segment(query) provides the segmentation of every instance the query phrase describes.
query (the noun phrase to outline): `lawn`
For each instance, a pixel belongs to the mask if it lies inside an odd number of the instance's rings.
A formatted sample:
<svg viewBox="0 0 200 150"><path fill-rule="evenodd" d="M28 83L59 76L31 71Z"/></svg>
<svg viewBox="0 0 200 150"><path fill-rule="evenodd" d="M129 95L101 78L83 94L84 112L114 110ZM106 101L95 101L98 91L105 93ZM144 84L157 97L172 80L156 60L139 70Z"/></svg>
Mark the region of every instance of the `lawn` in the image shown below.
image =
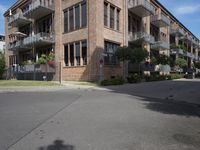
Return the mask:
<svg viewBox="0 0 200 150"><path fill-rule="evenodd" d="M59 86L59 84L53 82L47 81L34 81L20 80L0 80L0 86Z"/></svg>

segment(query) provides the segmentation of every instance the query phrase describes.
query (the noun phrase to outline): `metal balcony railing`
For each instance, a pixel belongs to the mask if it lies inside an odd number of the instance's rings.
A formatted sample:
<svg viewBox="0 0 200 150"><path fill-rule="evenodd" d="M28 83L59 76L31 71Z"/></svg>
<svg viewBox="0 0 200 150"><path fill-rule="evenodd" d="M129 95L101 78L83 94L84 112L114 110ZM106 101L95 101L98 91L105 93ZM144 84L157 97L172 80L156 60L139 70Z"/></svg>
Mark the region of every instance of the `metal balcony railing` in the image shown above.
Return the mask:
<svg viewBox="0 0 200 150"><path fill-rule="evenodd" d="M34 35L28 37L24 39L24 43L25 45L38 44L40 45L41 43L41 45L50 43L54 43L55 41L54 35L49 33L45 33L41 32L43 33L38 33Z"/></svg>
<svg viewBox="0 0 200 150"><path fill-rule="evenodd" d="M22 40L19 40L15 42L9 44L8 47L9 50L26 49L31 49L33 45L46 45L53 44L55 42L54 35L49 33L37 33L37 34L30 36L27 37Z"/></svg>
<svg viewBox="0 0 200 150"><path fill-rule="evenodd" d="M23 26L30 23L31 21L25 17L24 16L22 13L19 13L15 14L9 17L8 20L8 25L12 25L16 27L21 26Z"/></svg>
<svg viewBox="0 0 200 150"><path fill-rule="evenodd" d="M151 3L146 0L128 0L128 7L132 12L141 17L149 16L150 15L155 13L155 9Z"/></svg>
<svg viewBox="0 0 200 150"><path fill-rule="evenodd" d="M24 13L24 15L30 18L37 19L47 15L53 12L55 8L54 1L52 0L46 1L48 0L34 0L30 5L29 3L29 7Z"/></svg>
<svg viewBox="0 0 200 150"><path fill-rule="evenodd" d="M170 25L170 19L168 17L161 13L151 16L151 22L158 27L165 27Z"/></svg>
<svg viewBox="0 0 200 150"><path fill-rule="evenodd" d="M140 32L130 34L129 36L129 40L132 41L136 41L140 40L148 43L152 43L151 44L155 42L155 38L151 35L145 32L140 31Z"/></svg>
<svg viewBox="0 0 200 150"><path fill-rule="evenodd" d="M170 29L170 33L173 34L177 34L181 36L184 36L185 34L183 29L179 28L175 29Z"/></svg>
<svg viewBox="0 0 200 150"><path fill-rule="evenodd" d="M193 41L192 37L186 34L186 35L183 36L179 39L186 41L192 42Z"/></svg>
<svg viewBox="0 0 200 150"><path fill-rule="evenodd" d="M156 50L162 49L160 50L170 49L170 46L168 42L164 41L157 41L152 45L151 46L152 49L158 49Z"/></svg>

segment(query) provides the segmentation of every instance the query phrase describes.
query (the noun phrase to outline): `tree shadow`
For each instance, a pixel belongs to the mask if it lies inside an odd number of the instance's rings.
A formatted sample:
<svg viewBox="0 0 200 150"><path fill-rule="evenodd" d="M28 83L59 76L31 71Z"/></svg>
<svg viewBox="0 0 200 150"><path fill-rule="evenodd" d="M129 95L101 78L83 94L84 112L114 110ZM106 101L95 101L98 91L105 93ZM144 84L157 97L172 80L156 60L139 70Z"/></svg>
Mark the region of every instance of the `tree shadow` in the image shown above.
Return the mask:
<svg viewBox="0 0 200 150"><path fill-rule="evenodd" d="M75 150L75 147L72 145L64 144L64 142L65 141L61 140L57 139L59 140L55 140L52 145L44 146L45 147L41 147L37 150Z"/></svg>
<svg viewBox="0 0 200 150"><path fill-rule="evenodd" d="M200 82L190 82L178 81L180 82L174 81L161 81L163 82L148 83L121 85L123 86L115 86L105 87L115 93L126 94L130 95L131 96L138 97L136 98L138 101L142 101L143 104L147 109L165 114L176 115L188 117L196 117L200 118L200 105L192 102L190 102L191 97L187 96L187 93L184 93L180 92L176 94L176 90L179 90L183 85L185 89L186 87L184 86L188 83L189 87L200 87ZM181 94L185 94L189 100L187 102L178 98ZM161 93L157 93L157 90L159 88L163 89L159 92L167 93L162 95L164 96L156 96ZM167 88L162 88L164 87L166 83L172 85ZM194 94L198 94L198 89L200 90L200 88L198 88L194 93ZM177 87L173 87L174 83L178 85ZM154 85L159 85L156 89ZM198 100L199 99L197 95L196 100ZM191 93L189 90L186 92ZM156 93L158 94L152 94L153 93L151 92ZM171 91L173 91L172 94L171 96ZM178 89L175 88L180 88Z"/></svg>

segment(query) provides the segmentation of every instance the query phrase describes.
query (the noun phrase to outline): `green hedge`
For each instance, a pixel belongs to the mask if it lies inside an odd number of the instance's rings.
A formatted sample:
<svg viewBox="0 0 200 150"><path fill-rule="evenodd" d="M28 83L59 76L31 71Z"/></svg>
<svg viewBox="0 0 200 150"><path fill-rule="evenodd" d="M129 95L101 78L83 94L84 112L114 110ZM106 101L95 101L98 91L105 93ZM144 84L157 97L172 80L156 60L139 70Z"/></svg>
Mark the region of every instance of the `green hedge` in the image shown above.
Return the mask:
<svg viewBox="0 0 200 150"><path fill-rule="evenodd" d="M101 85L104 86L117 85L121 85L125 83L124 79L121 77L117 77L107 80L105 80L101 81Z"/></svg>
<svg viewBox="0 0 200 150"><path fill-rule="evenodd" d="M133 74L128 77L127 78L128 83L137 83L141 82L142 78L140 75L136 74Z"/></svg>

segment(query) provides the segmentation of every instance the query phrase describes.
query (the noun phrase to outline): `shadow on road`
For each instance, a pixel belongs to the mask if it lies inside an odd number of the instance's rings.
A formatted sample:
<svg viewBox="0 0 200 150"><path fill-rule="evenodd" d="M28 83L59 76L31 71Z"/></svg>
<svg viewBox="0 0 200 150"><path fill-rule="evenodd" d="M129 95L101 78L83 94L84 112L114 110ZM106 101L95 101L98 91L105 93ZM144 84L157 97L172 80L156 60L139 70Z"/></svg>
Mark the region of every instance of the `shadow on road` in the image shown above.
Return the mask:
<svg viewBox="0 0 200 150"><path fill-rule="evenodd" d="M75 147L72 145L64 144L64 141L62 140L55 140L52 145L44 146L45 147L41 147L37 150L75 150Z"/></svg>
<svg viewBox="0 0 200 150"><path fill-rule="evenodd" d="M200 101L200 97L198 97L200 89L200 82L178 81L163 81L161 82L146 83L136 84L131 84L119 86L114 86L106 87L110 90L116 93L126 94L139 97L138 100L143 101L144 106L148 109L159 112L164 114L168 114L184 116L189 117L200 117L200 105L189 101L189 102L178 100L175 98L185 94L187 97L187 93L191 94L191 91L193 91L193 94L198 94L197 96L193 97L189 95L188 98L189 100L192 99L196 101ZM169 94L172 93L174 94Z"/></svg>

